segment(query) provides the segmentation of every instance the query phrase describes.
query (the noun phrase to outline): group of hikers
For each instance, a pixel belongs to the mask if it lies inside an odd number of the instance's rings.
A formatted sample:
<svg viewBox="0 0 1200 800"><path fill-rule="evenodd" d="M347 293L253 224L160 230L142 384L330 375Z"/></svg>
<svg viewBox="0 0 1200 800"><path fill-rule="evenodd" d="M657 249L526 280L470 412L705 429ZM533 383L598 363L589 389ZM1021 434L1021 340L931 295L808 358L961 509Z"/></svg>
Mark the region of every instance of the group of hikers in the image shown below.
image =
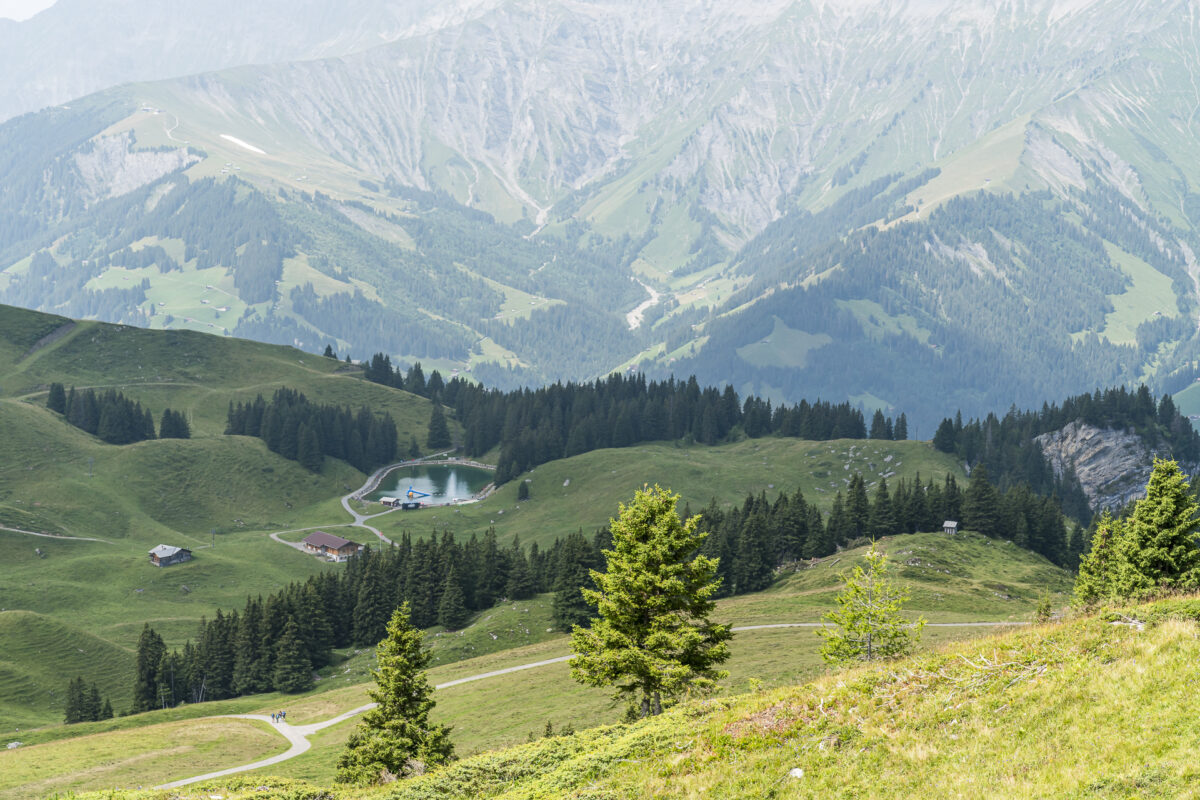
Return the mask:
<svg viewBox="0 0 1200 800"><path fill-rule="evenodd" d="M283 722L286 718L286 711L279 711L271 714L271 718L273 723Z"/></svg>

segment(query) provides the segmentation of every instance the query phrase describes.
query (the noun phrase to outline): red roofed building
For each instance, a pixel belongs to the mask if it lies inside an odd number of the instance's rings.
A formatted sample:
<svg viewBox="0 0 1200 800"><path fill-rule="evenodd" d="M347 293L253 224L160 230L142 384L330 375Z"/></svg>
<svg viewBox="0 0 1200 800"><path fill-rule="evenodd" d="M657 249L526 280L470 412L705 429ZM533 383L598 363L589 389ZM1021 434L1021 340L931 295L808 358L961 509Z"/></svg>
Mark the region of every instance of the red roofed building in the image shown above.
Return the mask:
<svg viewBox="0 0 1200 800"><path fill-rule="evenodd" d="M363 545L322 531L316 531L303 540L303 546L306 552L317 555L323 555L331 560L341 562L358 553L363 549Z"/></svg>

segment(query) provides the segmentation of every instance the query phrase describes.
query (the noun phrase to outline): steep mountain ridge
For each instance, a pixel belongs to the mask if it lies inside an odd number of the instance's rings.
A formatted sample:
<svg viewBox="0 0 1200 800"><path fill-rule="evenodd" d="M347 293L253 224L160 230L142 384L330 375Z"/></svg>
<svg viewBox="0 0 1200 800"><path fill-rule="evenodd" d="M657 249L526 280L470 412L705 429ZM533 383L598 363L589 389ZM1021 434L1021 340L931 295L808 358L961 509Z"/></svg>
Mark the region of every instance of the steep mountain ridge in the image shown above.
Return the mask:
<svg viewBox="0 0 1200 800"><path fill-rule="evenodd" d="M225 331L311 347L330 341L361 356L380 348L403 360L434 359L446 370L470 368L499 385L596 376L615 368L688 373L781 400L815 394L906 411L929 426L951 405L973 414L1121 382L1147 381L1173 392L1194 377L1200 353L1196 317L1200 169L1195 165L1199 20L1192 3L1019 0L833 3L772 0L738 6L683 0L644 8L623 0L605 3L512 1L439 7L386 44L337 57L253 66L129 86L0 125L0 145L18 156L0 168L6 222L0 222L0 299L74 315ZM211 224L173 223L209 178L280 218L259 230L280 252L249 248L250 230L231 243L214 243ZM220 312L176 303L178 280L226 292ZM181 271L138 255L143 247L163 247ZM914 380L896 381L895 363L910 364ZM134 221L167 201L153 224Z"/></svg>

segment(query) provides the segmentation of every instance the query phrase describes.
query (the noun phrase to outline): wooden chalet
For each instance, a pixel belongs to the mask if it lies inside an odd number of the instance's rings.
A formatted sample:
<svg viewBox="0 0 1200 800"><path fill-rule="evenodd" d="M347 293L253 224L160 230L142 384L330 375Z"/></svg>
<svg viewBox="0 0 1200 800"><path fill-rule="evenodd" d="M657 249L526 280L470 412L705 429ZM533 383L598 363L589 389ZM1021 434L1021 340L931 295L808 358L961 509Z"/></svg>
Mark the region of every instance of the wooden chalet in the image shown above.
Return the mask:
<svg viewBox="0 0 1200 800"><path fill-rule="evenodd" d="M149 551L150 562L159 567L164 567L192 560L192 552L188 549L162 544L161 544Z"/></svg>
<svg viewBox="0 0 1200 800"><path fill-rule="evenodd" d="M311 554L323 556L333 561L343 562L363 550L363 545L354 542L322 531L316 531L305 538L302 543L305 551Z"/></svg>
<svg viewBox="0 0 1200 800"><path fill-rule="evenodd" d="M958 531L959 524L957 521L947 520L943 524L943 532L948 535L955 535Z"/></svg>

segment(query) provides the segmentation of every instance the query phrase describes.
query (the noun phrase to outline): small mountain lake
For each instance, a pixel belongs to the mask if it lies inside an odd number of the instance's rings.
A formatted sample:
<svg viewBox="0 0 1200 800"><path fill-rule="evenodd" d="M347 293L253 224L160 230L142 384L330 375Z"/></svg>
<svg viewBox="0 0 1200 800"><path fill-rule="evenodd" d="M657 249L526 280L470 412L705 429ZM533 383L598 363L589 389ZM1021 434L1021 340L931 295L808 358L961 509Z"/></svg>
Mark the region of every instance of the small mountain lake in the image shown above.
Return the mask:
<svg viewBox="0 0 1200 800"><path fill-rule="evenodd" d="M482 490L493 480L493 474L490 470L458 465L431 465L416 464L397 468L386 474L377 489L365 496L367 500L378 501L384 497L403 498L410 486L414 491L429 493L430 497L421 499L428 503L442 504L469 499Z"/></svg>

